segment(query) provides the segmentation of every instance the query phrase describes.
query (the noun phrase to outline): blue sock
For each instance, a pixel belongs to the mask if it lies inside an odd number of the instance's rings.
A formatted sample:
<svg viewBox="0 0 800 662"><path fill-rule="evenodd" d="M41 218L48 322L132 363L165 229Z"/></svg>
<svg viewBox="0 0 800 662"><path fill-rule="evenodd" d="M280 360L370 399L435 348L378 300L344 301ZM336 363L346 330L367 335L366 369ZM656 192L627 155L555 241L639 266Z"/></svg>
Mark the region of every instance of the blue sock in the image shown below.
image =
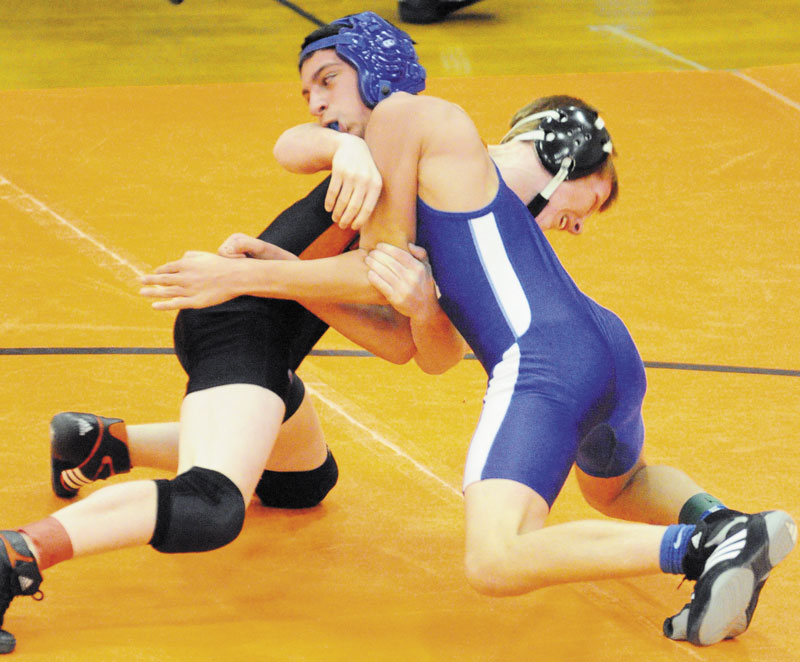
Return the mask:
<svg viewBox="0 0 800 662"><path fill-rule="evenodd" d="M660 552L660 566L663 572L671 574L684 574L682 563L683 559L686 554L691 537L695 529L694 525L679 524L668 526L661 543Z"/></svg>

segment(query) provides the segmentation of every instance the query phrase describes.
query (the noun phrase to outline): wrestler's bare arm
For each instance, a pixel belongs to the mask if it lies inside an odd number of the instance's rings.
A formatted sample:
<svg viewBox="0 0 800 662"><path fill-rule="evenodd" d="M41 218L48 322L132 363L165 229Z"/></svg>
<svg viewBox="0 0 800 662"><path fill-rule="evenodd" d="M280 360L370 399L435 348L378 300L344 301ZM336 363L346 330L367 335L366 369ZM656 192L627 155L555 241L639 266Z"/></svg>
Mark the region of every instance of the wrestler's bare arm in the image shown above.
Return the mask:
<svg viewBox="0 0 800 662"><path fill-rule="evenodd" d="M343 228L351 227L355 230L361 228L373 211L378 200L382 186L381 176L363 138L336 131L314 123L298 125L287 130L279 137L273 151L278 162L289 171L306 174L330 170L331 178L325 201L325 209L331 213L333 220Z"/></svg>

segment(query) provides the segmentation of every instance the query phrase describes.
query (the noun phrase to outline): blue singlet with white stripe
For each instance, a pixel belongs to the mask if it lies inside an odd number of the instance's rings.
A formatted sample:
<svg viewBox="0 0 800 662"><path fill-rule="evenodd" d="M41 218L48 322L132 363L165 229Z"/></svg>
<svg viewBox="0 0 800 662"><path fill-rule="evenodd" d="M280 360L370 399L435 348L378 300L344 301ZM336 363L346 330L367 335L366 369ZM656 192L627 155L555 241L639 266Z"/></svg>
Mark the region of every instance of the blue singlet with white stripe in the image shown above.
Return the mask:
<svg viewBox="0 0 800 662"><path fill-rule="evenodd" d="M464 488L476 481L493 478L511 479L529 486L552 505L574 463L591 476L610 477L622 475L635 465L642 449L644 430L640 408L647 387L643 363L627 329L618 317L583 294L561 264L527 207L507 186L498 172L499 190L494 200L483 209L465 213L439 211L417 199L417 243L427 250L435 279L441 291L441 305L482 363L489 379L480 420L471 442L464 475Z"/></svg>

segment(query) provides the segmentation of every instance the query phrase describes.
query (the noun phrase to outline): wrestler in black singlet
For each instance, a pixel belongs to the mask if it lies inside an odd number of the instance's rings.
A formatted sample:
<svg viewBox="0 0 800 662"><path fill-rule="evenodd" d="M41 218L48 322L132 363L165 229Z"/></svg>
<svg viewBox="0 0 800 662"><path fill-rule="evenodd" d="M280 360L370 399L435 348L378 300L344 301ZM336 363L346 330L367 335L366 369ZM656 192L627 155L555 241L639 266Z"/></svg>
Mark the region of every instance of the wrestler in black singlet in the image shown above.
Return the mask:
<svg viewBox="0 0 800 662"><path fill-rule="evenodd" d="M177 356L188 376L187 393L227 384L244 383L262 386L282 397L287 404L286 419L294 412L302 400L303 386L294 372L329 326L295 301L243 296L210 308L180 310L174 328L174 343ZM258 237L301 257L326 257L338 254L353 246L358 241L354 232L339 229L332 221L331 214L324 209L324 202L330 178L327 178L305 197L287 208Z"/></svg>

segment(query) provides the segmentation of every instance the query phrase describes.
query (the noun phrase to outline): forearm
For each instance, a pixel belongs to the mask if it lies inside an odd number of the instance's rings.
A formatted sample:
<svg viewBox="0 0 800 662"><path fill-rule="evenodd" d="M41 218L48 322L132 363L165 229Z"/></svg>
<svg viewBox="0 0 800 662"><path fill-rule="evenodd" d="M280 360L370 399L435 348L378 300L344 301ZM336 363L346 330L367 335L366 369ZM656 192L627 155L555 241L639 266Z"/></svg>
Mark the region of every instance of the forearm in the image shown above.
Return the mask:
<svg viewBox="0 0 800 662"><path fill-rule="evenodd" d="M403 364L409 361L414 355L416 351L408 319L389 306L327 303L300 301L305 307L347 338L377 356L393 363Z"/></svg>
<svg viewBox="0 0 800 662"><path fill-rule="evenodd" d="M331 168L333 157L343 138L337 131L323 127L318 124L308 123L292 127L283 132L276 142L272 152L280 165L292 172L304 174L310 174Z"/></svg>
<svg viewBox="0 0 800 662"><path fill-rule="evenodd" d="M242 266L236 282L231 286L236 296L246 294L260 297L297 300L312 303L336 303L387 304L386 300L370 283L367 276L368 268L364 262L365 252L361 250L354 250L334 257L311 260L241 260Z"/></svg>
<svg viewBox="0 0 800 662"><path fill-rule="evenodd" d="M439 308L433 316L423 320L410 320L411 333L416 352L414 359L420 369L429 374L440 374L452 367L462 359L468 347L462 337L442 310Z"/></svg>

